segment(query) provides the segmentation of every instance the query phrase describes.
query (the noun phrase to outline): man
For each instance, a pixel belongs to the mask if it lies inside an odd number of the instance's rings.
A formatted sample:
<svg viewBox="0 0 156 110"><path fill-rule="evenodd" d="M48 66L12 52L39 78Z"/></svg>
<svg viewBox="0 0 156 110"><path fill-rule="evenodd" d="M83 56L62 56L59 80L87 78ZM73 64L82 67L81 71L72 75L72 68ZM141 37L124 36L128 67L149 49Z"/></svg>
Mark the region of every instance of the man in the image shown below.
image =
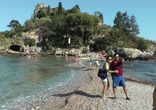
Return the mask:
<svg viewBox="0 0 156 110"><path fill-rule="evenodd" d="M117 88L118 86L122 86L123 88L124 93L126 97L126 100L130 100L130 99L127 94L127 91L125 83L125 79L123 75L123 63L124 59L119 57L118 53L116 56L115 54L115 59L114 60L110 65L111 69L116 72L114 73L112 73L113 87L114 98L116 98L117 94Z"/></svg>
<svg viewBox="0 0 156 110"><path fill-rule="evenodd" d="M156 110L156 85L153 93L153 110Z"/></svg>

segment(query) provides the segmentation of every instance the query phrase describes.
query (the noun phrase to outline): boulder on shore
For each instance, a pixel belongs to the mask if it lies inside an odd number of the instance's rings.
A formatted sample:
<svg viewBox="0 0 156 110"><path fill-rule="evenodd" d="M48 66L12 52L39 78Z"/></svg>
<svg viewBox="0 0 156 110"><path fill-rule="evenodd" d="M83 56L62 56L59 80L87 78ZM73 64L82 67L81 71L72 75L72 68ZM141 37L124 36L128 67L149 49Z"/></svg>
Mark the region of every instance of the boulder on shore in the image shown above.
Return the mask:
<svg viewBox="0 0 156 110"><path fill-rule="evenodd" d="M149 52L142 52L141 50L134 48L117 48L116 51L116 53L120 54L120 55L126 59L152 59L153 58L153 54Z"/></svg>
<svg viewBox="0 0 156 110"><path fill-rule="evenodd" d="M81 53L80 49L70 48L72 49L65 49L57 48L55 52L55 55L64 55L73 56L77 54Z"/></svg>

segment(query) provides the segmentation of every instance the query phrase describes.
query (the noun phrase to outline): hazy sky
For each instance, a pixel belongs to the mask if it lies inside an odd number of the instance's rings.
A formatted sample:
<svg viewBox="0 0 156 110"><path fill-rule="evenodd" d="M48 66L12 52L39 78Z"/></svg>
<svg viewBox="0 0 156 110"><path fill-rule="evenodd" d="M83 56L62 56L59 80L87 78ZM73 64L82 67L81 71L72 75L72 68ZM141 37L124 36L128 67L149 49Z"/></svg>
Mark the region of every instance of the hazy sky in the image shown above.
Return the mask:
<svg viewBox="0 0 156 110"><path fill-rule="evenodd" d="M142 36L147 39L154 40L156 41L156 11L156 0L0 0L0 31L4 31L9 29L7 26L12 19L18 20L22 25L27 19L30 19L33 13L34 7L35 7L37 3L45 3L46 6L50 5L52 7L56 7L58 4L58 2L62 2L64 8L67 9L71 8L77 4L80 6L82 12L85 12L93 14L95 11L99 11L103 13L104 17L104 23L112 26L113 25L113 21L115 16L118 11L125 12L126 10L131 17L132 14L136 17L138 25L139 25L140 32L140 36Z"/></svg>

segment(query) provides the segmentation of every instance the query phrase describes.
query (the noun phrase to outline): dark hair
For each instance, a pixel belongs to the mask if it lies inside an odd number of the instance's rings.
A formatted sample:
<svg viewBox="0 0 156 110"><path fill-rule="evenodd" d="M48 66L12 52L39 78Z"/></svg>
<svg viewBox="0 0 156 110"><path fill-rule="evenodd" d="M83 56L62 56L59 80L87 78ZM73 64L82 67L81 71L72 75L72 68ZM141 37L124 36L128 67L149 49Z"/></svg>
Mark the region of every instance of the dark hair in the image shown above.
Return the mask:
<svg viewBox="0 0 156 110"><path fill-rule="evenodd" d="M106 61L107 61L111 58L112 60L112 56L107 56Z"/></svg>
<svg viewBox="0 0 156 110"><path fill-rule="evenodd" d="M120 57L120 55L119 54L115 54L114 57Z"/></svg>

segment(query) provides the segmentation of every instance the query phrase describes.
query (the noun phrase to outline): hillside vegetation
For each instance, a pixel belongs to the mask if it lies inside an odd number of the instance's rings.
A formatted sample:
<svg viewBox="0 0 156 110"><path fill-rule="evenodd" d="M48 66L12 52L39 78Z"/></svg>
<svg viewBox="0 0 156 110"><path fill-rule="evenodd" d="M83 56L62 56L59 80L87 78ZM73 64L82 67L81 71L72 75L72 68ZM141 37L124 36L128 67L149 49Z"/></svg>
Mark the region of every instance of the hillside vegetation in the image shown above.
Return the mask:
<svg viewBox="0 0 156 110"><path fill-rule="evenodd" d="M117 12L114 20L114 24L112 27L105 24L103 18L104 20L104 17L102 13L98 11L96 11L94 15L89 14L87 13L81 12L79 5L76 5L70 9L65 9L62 4L63 3L59 2L57 7L45 6L45 5L41 3L36 5L31 19L25 21L24 25L22 25L17 21L19 20L11 20L8 26L9 28L10 26L10 31L1 32L0 37L0 47L10 45L17 42L19 44L22 37L22 33L25 32L34 32L39 36L40 40L36 45L40 47L42 47L43 51L48 51L54 48L60 47L63 48L69 47L78 48L89 45L91 50L93 51L97 51L102 50L108 48L125 47L132 48L136 48L142 50L147 50L150 45L155 45L153 41L147 40L141 37L138 37L139 32L139 28L136 19L134 15L130 16L125 12ZM29 38L29 40L24 40L27 42L24 44L31 44L31 45L28 46L33 46L32 42ZM68 38L71 38L71 42L69 45L68 41Z"/></svg>

